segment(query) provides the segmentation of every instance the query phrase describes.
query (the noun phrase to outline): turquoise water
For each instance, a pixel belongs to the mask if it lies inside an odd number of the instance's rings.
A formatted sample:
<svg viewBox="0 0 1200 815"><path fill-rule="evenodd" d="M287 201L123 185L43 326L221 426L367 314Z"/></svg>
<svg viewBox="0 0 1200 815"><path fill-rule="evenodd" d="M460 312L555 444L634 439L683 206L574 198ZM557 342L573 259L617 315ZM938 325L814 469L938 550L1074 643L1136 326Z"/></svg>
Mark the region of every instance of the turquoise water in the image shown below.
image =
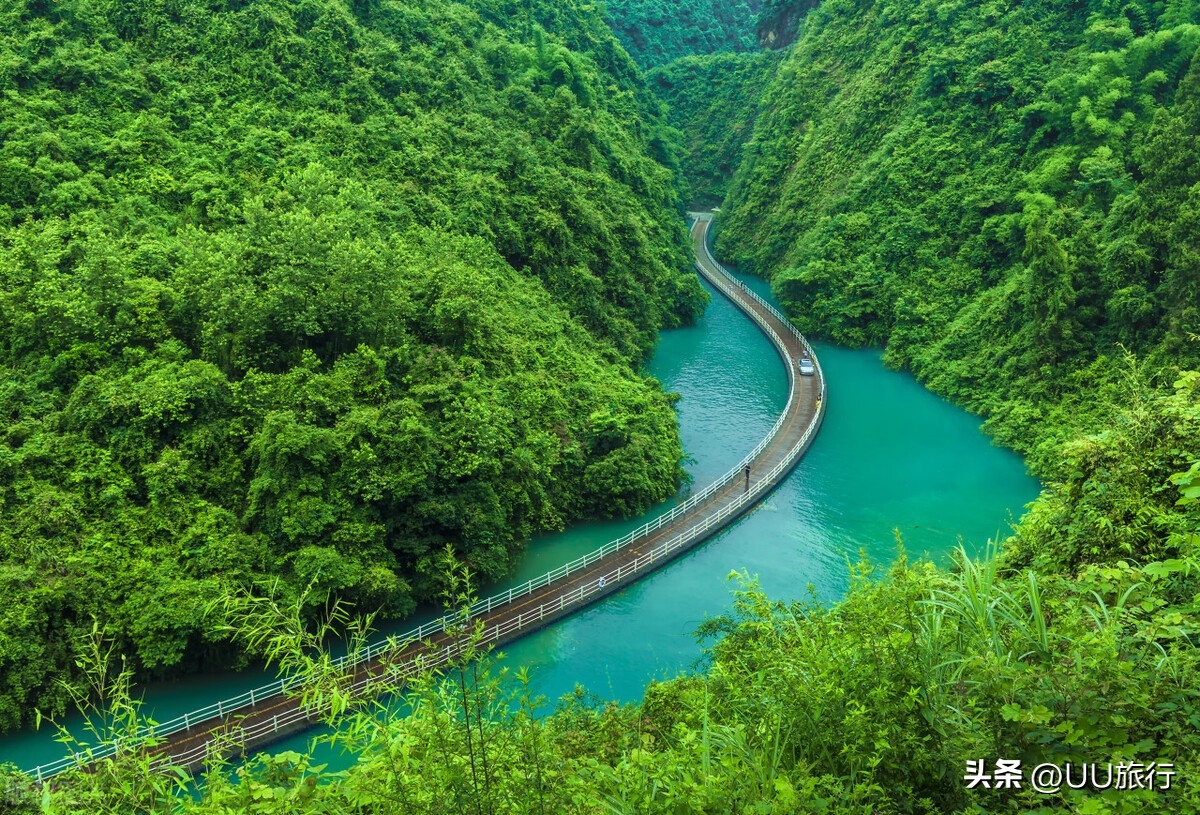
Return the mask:
<svg viewBox="0 0 1200 815"><path fill-rule="evenodd" d="M702 546L604 602L507 647L507 663L531 668L536 689L553 701L579 683L604 698L638 701L648 680L673 676L694 664L701 651L692 633L705 618L731 608L730 571L747 570L775 598L799 598L812 587L820 598L835 600L848 588L848 564L864 552L874 562L889 564L896 556L895 530L899 531L907 553L941 560L961 542L973 553L1007 530L1040 489L1017 455L991 445L976 418L925 391L910 375L885 370L878 351L856 351L815 343L828 383L829 412L816 441L790 476L759 507ZM683 399L677 404L685 449L695 462L689 467L700 486L734 466L769 430L786 400L786 373L770 344L732 305L717 297L699 326L665 332L649 369ZM592 548L593 539L572 549L572 541L587 530L572 530L530 547L552 546L565 554ZM770 296L764 281L744 278L760 295Z"/></svg>
<svg viewBox="0 0 1200 815"><path fill-rule="evenodd" d="M692 633L703 620L731 607L729 572L743 569L758 576L763 588L780 599L804 596L810 585L820 598L837 599L849 583L847 564L863 552L874 562L889 564L896 554L894 529L900 531L907 553L941 559L960 543L975 552L1003 533L1039 491L1016 454L992 446L974 417L923 390L910 376L884 369L877 351L855 351L817 343L816 348L827 378L829 411L819 436L797 468L761 505L716 537L633 586L584 611L507 647L505 664L530 668L535 691L553 700L580 684L602 697L622 701L640 700L646 683L689 670L702 653ZM734 466L768 431L786 402L786 374L775 351L752 323L717 295L699 325L664 332L647 371L682 396L676 407L694 484L701 487ZM270 675L249 671L194 677L147 689L147 710L161 721L269 681ZM510 582L521 583L624 534L646 520L586 524L531 542L527 558ZM15 734L0 739L0 759L27 768L58 758L64 751L45 732ZM302 749L310 736L304 734L271 749ZM748 285L766 297L770 292L764 281L746 278ZM408 630L415 622L406 621L395 630Z"/></svg>

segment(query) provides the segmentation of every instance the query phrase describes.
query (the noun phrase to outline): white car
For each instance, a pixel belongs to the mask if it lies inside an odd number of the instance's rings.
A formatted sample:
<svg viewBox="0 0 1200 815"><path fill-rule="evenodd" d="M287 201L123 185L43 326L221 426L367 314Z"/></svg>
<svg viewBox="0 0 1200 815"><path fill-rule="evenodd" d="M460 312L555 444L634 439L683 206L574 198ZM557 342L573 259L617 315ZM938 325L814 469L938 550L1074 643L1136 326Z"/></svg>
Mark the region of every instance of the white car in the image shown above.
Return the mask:
<svg viewBox="0 0 1200 815"><path fill-rule="evenodd" d="M813 376L815 373L815 366L813 360L808 357L801 357L797 362L797 367L801 375L806 376Z"/></svg>

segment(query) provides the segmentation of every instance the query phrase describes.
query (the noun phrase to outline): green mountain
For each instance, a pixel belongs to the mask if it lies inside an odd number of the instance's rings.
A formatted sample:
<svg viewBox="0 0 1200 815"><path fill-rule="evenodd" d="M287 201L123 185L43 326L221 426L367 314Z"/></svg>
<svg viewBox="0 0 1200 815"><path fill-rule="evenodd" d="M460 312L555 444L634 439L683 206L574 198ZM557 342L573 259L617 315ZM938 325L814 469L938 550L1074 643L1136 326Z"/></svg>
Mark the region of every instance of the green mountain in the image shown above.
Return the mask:
<svg viewBox="0 0 1200 815"><path fill-rule="evenodd" d="M1169 384L1173 366L1194 367L1200 360L1200 347L1190 339L1200 328L1200 269L1189 246L1200 165L1195 143L1200 72L1192 60L1200 37L1196 10L1190 3L1024 3L1007 7L976 3L875 2L864 4L833 1L812 10L772 82L725 206L718 248L743 267L768 276L802 328L851 344L886 344L889 363L912 369L929 388L989 417L988 427L1000 441L1029 454L1039 473L1054 473L1058 445L1078 432L1099 430L1108 423L1095 392L1120 388L1122 347L1140 355Z"/></svg>
<svg viewBox="0 0 1200 815"><path fill-rule="evenodd" d="M46 3L4 2L0 16L0 356L6 371L0 390L0 597L0 728L31 720L35 708L61 712L67 694L54 680L75 675L72 639L98 621L143 676L234 658L208 604L235 586L277 584L283 596L333 594L397 617L437 592L430 558L448 544L485 580L505 575L530 535L584 517L637 513L674 493L684 472L670 396L636 371L662 327L692 319L706 300L691 270L658 106L594 6L576 2L263 0L259 2Z"/></svg>
<svg viewBox="0 0 1200 815"><path fill-rule="evenodd" d="M762 0L700 0L694 3L683 0L605 0L606 16L616 36L638 64L646 68L661 65L682 57L723 52L745 52L755 49L755 27Z"/></svg>
<svg viewBox="0 0 1200 815"><path fill-rule="evenodd" d="M432 545L472 530L472 564L505 563L509 542L485 537L489 489L526 529L559 522L598 491L629 510L679 473L665 396L629 370L657 326L695 313L701 297L684 281L668 171L680 132L697 194L724 198L717 249L767 278L802 329L850 344L886 345L886 360L983 416L996 439L1021 451L1048 486L1007 540L976 561L961 552L950 570L900 557L888 571L855 563L849 593L838 604L770 599L742 575L731 613L701 626L710 643L703 672L648 687L643 703L622 707L576 692L543 717L526 674L505 675L490 656L410 685L403 718L387 707L340 715L339 745L358 758L350 770L332 774L307 754L260 755L236 775L217 763L198 794L135 752L39 792L19 780L4 799L15 812L356 813L1179 813L1200 811L1200 396L1200 103L1200 4L1193 0L986 3L968 0L772 0L761 7L756 38L783 53L682 58L651 73L651 86L673 104L671 131L599 17L632 5L434 3L436 14L385 1L330 11L362 42L397 42L386 58L354 58L339 85L313 73L281 83L306 48L349 47L321 26L289 29L266 2L211 13L178 0L131 26L126 8L69 15L24 4L6 20L9 77L4 142L27 145L5 168L10 217L0 291L10 375L0 392L11 418L2 450L5 596L30 597L3 607L3 652L10 699L42 699L24 666L68 642L48 626L84 627L79 610L106 609L124 645L172 643L151 621L200 632L146 605L192 610L263 563L296 590L310 577L350 598L402 607L422 591ZM410 106L372 131L355 116L361 74L392 77L378 95ZM166 86L179 88L148 126L103 140L121 106L154 99ZM119 590L144 550L195 581ZM176 49L215 20L229 20L210 46L230 61L196 65ZM178 153L227 145L183 195ZM341 98L350 124L316 126L343 113L297 114L299 99ZM218 94L162 80L190 70L222 79ZM399 516L356 509L430 487ZM303 630L304 610L259 622L253 633ZM241 103L274 117L235 116L228 88L250 83ZM391 450L425 469L371 468ZM533 473L549 467L556 493L535 497ZM373 134L390 146L372 151L334 133ZM291 657L321 679L321 662L297 647ZM536 397L527 417L486 419ZM116 54L165 54L120 70ZM487 115L431 118L437 104ZM533 150L515 177L493 168ZM347 538L319 538L333 512ZM390 535L397 516L429 524ZM636 252L637 267L617 268L618 251ZM417 563L410 583L390 567ZM513 426L532 439L511 451ZM435 448L447 427L456 446Z"/></svg>
<svg viewBox="0 0 1200 815"><path fill-rule="evenodd" d="M744 146L751 136L763 93L781 59L778 52L750 53L728 53L684 57L653 69L647 75L648 84L667 106L667 121L683 135L680 168L687 183L691 203L700 206L711 206L722 202L737 169L741 164Z"/></svg>

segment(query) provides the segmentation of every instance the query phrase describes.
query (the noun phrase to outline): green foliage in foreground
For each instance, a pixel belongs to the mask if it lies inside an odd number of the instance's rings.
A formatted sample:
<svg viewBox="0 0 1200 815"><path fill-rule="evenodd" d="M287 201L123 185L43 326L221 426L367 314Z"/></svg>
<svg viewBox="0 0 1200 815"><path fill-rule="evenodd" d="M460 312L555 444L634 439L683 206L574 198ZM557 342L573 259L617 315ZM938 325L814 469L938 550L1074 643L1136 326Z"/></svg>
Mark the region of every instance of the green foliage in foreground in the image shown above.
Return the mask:
<svg viewBox="0 0 1200 815"><path fill-rule="evenodd" d="M750 54L717 54L700 57L685 57L652 70L647 75L648 84L666 104L668 122L684 134L681 170L690 188L690 199L693 205L708 206L722 203L736 169L740 166L744 144L749 139L758 113L763 92L779 62L779 53L759 52Z"/></svg>
<svg viewBox="0 0 1200 815"><path fill-rule="evenodd" d="M756 16L761 6L761 0L605 0L606 16L616 36L638 64L645 68L661 65L682 57L723 52L746 52L754 49Z"/></svg>
<svg viewBox="0 0 1200 815"><path fill-rule="evenodd" d="M771 277L776 293L803 329L851 344L887 344L886 361L910 369L931 389L989 417L988 428L1001 442L1026 453L1040 475L1058 474L1060 442L1107 425L1092 391L1118 385L1122 345L1145 359L1162 385L1171 383L1179 367L1196 367L1200 346L1187 339L1200 331L1200 272L1195 249L1200 119L1200 7L1189 0L1164 2L1006 3L929 0L827 1L808 14L801 35L773 77L724 211L717 247L743 268Z"/></svg>
<svg viewBox="0 0 1200 815"><path fill-rule="evenodd" d="M309 583L389 616L403 615L436 592L429 558L447 542L486 578L506 573L528 535L581 517L638 512L673 493L683 473L670 396L635 371L662 328L698 314L705 295L689 271L685 238L656 105L594 6L577 2L269 0L156 4L4 1L0 15L0 434L0 730L31 719L35 709L61 712L68 694L54 682L77 673L71 638L100 621L141 677L237 659L206 607L233 586L275 580L294 595Z"/></svg>
<svg viewBox="0 0 1200 815"><path fill-rule="evenodd" d="M1038 811L1048 813L1200 812L1200 653L1193 644L1200 631L1200 451L1192 450L1178 473L1136 481L1109 467L1092 470L1079 488L1047 494L998 556L974 560L961 553L951 571L901 559L883 576L864 563L853 568L850 590L839 604L771 601L743 575L731 614L708 622L701 633L715 637L706 673L650 686L640 706L598 705L580 691L540 719L525 676L472 653L447 673L425 677L405 696L406 717L385 708L356 713L337 701L337 686L301 648L291 665L307 664L327 706L344 711L337 740L359 758L350 770L331 774L300 753L255 757L231 779L224 768L208 773L201 800L175 797L176 780L168 772L146 784L144 764L136 758L65 778L46 798L45 812L295 813L530 813L954 813ZM967 760L1019 759L1027 772L1038 764L1171 763L1171 790L1067 790L1047 796L1029 789L966 789ZM1063 545L1087 533L1055 519L1062 511L1120 519L1123 506L1094 503L1107 492L1156 508L1157 530L1135 561L1113 554L1070 572L1039 572L1023 566L1032 551L1049 563ZM1120 410L1107 436L1082 442L1129 450L1129 464L1150 467L1161 451L1134 446L1148 420L1170 438L1190 435L1200 417L1196 394L1200 372L1184 374L1176 394ZM260 628L276 627L284 644L295 626L256 614ZM28 813L39 812L34 793L13 792Z"/></svg>

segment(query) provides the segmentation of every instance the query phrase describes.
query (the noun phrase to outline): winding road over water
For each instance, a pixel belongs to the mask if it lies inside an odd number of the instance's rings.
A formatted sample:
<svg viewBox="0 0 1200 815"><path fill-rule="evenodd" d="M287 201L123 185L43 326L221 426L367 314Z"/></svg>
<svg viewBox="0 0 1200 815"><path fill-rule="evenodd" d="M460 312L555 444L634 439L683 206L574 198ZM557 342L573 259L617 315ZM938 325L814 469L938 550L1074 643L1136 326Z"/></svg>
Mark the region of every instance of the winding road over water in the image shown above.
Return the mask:
<svg viewBox="0 0 1200 815"><path fill-rule="evenodd" d="M691 213L693 248L699 273L754 321L773 344L786 367L789 385L787 404L772 430L741 463L670 512L591 553L529 582L474 604L469 619L480 626L483 646L507 643L574 612L627 585L709 538L756 504L784 478L808 448L823 419L826 399L823 373L809 345L782 315L724 271L711 255L706 243L712 219L708 213ZM156 750L175 765L194 768L203 764L216 745L237 745L239 750L251 750L312 725L319 717L319 711L305 710L287 680L282 680L159 724L153 732L165 741ZM463 646L451 632L464 621L462 615L448 615L413 631L378 644L342 662L346 688L357 694L368 695L372 685L399 683L416 672L433 668L457 658ZM29 773L39 781L75 764L86 764L115 752L111 747L39 767ZM813 376L798 376L797 361L806 356L815 360Z"/></svg>

